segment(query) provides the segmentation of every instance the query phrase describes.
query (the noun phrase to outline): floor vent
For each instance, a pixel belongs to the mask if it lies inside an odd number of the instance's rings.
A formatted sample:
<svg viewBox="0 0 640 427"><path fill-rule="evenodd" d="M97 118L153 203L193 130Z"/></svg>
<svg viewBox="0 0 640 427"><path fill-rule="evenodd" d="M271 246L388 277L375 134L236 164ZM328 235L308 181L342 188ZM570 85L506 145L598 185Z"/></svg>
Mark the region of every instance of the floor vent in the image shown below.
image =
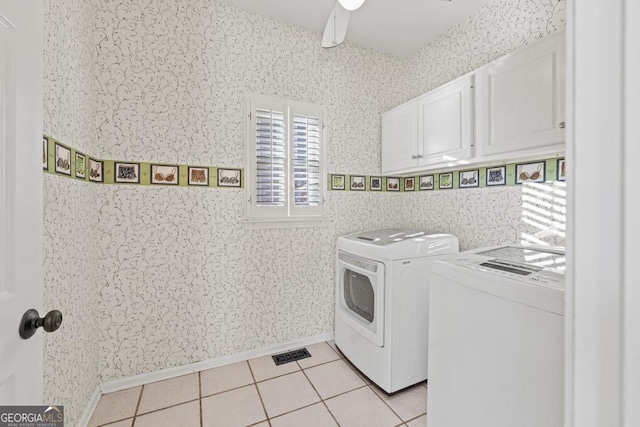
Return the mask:
<svg viewBox="0 0 640 427"><path fill-rule="evenodd" d="M307 358L312 356L305 347L301 349L295 350L271 356L273 359L276 365L280 365Z"/></svg>

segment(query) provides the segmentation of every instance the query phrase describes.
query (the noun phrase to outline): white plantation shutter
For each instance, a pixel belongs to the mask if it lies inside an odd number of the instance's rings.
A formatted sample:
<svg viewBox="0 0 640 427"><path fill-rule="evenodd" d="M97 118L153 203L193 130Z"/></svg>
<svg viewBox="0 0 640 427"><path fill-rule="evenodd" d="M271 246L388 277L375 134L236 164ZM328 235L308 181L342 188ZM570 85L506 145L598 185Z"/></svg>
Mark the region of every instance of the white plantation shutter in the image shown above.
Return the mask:
<svg viewBox="0 0 640 427"><path fill-rule="evenodd" d="M320 202L320 141L319 118L294 114L293 119L293 162L294 206L318 206Z"/></svg>
<svg viewBox="0 0 640 427"><path fill-rule="evenodd" d="M255 114L256 137L255 141L256 171L255 177L256 191L256 205L261 206L285 206L286 200L286 184L285 180L286 152L285 142L286 138L285 119L283 112L260 109L256 109Z"/></svg>
<svg viewBox="0 0 640 427"><path fill-rule="evenodd" d="M313 105L265 97L255 96L249 101L250 135L248 154L250 158L251 169L247 178L247 190L249 194L248 213L249 220L289 220L321 218L323 213L323 194L325 190L322 137L322 108Z"/></svg>

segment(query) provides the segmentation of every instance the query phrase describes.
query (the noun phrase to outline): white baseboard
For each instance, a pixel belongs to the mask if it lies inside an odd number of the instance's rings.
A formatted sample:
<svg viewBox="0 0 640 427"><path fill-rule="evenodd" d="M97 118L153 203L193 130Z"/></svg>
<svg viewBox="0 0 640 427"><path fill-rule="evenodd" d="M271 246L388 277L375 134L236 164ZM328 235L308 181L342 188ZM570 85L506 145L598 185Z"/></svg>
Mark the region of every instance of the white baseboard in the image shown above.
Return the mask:
<svg viewBox="0 0 640 427"><path fill-rule="evenodd" d="M76 425L83 427L89 426L88 425L102 395L101 388L99 384L95 389L91 396L87 405L80 419Z"/></svg>
<svg viewBox="0 0 640 427"><path fill-rule="evenodd" d="M159 381L173 378L213 368L243 361L305 346L333 339L334 333L330 332L298 340L257 349L222 357L194 363L186 365L138 375L106 382L99 387L102 394L114 392ZM94 405L89 416L93 413Z"/></svg>

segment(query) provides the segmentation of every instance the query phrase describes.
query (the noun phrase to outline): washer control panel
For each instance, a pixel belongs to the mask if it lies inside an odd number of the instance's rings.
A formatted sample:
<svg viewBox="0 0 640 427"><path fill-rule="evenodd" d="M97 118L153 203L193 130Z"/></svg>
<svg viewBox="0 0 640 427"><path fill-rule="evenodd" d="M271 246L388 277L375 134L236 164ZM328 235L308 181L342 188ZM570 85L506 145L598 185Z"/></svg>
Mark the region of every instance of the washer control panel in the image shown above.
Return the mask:
<svg viewBox="0 0 640 427"><path fill-rule="evenodd" d="M564 253L557 251L544 252L544 250L510 246L496 249L468 252L448 260L450 262L468 268L481 271L527 283L540 285L558 289L564 289L564 272L565 262ZM494 255L504 255L498 258Z"/></svg>

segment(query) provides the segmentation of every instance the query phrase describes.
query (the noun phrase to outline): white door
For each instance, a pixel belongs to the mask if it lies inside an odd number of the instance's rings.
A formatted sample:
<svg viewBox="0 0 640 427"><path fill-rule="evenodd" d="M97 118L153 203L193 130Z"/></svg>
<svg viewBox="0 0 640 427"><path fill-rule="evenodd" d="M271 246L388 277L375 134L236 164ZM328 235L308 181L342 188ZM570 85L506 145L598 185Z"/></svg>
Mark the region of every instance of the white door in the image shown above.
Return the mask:
<svg viewBox="0 0 640 427"><path fill-rule="evenodd" d="M418 99L418 132L419 166L425 166L468 159L473 155L472 112L472 76L464 76L429 93Z"/></svg>
<svg viewBox="0 0 640 427"><path fill-rule="evenodd" d="M41 330L28 340L21 339L18 332L22 316L30 308L41 309L42 297L42 262L41 247L42 225L42 176L43 42L43 2L32 0L0 0L0 234L0 340L0 405L23 404L31 405L42 404L43 384L42 373L43 343Z"/></svg>
<svg viewBox="0 0 640 427"><path fill-rule="evenodd" d="M478 70L476 81L477 155L488 156L504 153L510 153L547 147L552 151L559 143L561 150L565 139L564 125L565 117L565 78L564 31L543 41L509 55ZM536 154L531 152L522 152L523 155Z"/></svg>
<svg viewBox="0 0 640 427"><path fill-rule="evenodd" d="M387 112L382 115L382 173L395 172L410 168L414 168L418 165L417 110L416 101L414 100Z"/></svg>

